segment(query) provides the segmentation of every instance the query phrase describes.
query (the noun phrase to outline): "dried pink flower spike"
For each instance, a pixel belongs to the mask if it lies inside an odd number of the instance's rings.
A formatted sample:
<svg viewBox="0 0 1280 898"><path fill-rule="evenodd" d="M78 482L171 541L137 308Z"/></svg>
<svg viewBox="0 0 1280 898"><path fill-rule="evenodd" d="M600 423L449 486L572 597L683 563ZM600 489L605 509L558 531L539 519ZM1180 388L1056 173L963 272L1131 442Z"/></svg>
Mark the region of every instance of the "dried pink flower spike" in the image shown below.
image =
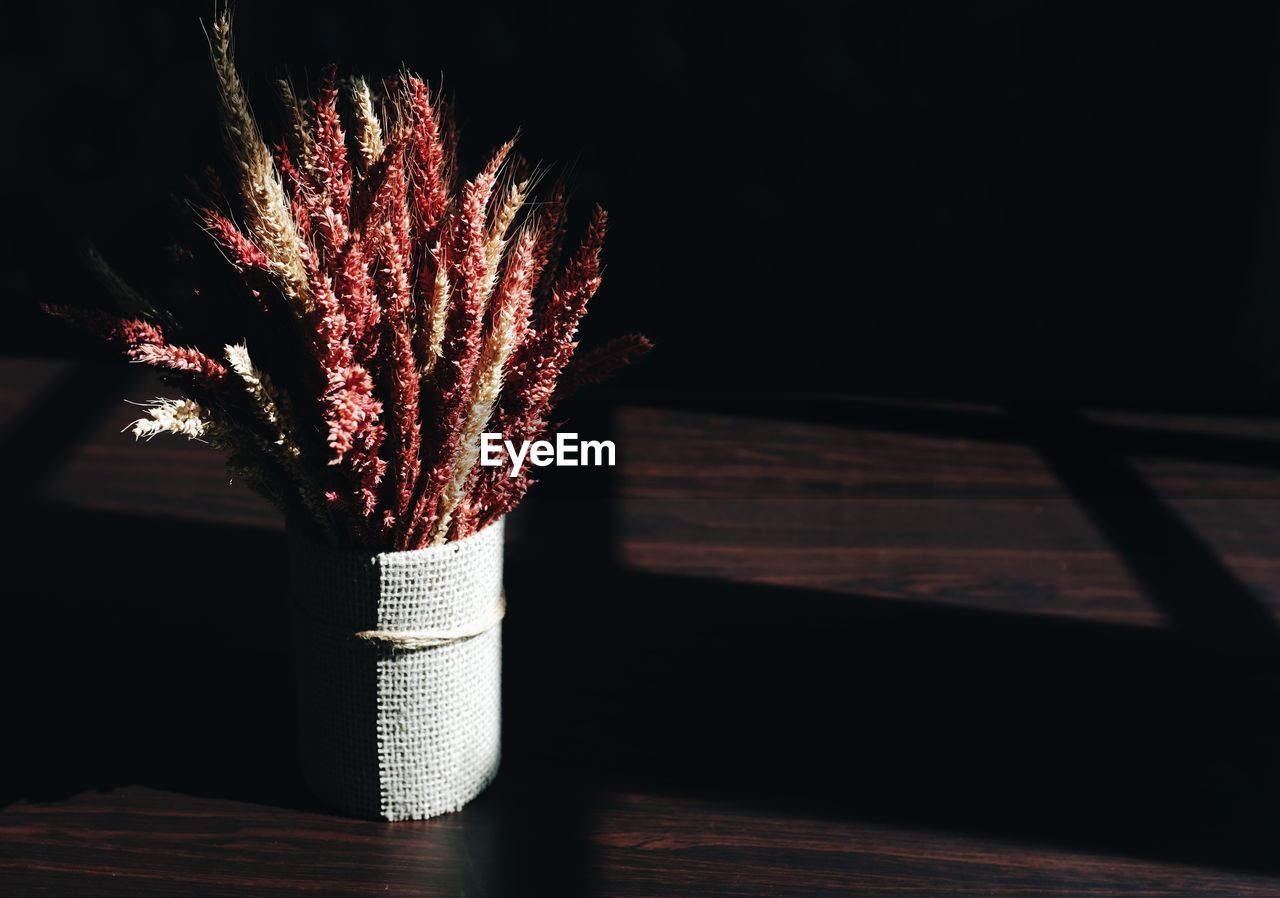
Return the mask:
<svg viewBox="0 0 1280 898"><path fill-rule="evenodd" d="M197 349L168 343L160 327L138 319L122 319L97 310L78 309L64 306L44 305L45 311L79 326L111 342L121 345L129 358L158 368L195 375L203 379L217 380L225 377L228 373L225 366Z"/></svg>
<svg viewBox="0 0 1280 898"><path fill-rule="evenodd" d="M233 64L229 17L223 12L212 28L211 49L234 178L202 199L196 218L253 299L245 312L261 324L244 342L228 349L238 377L203 348L197 327L194 347L170 343L157 323L139 318L118 319L100 311L49 309L121 344L130 358L163 368L189 393L191 405L158 405L160 417L142 428L150 432L216 433L236 469L288 512L336 542L375 550L411 548L466 535L510 510L530 486L527 470L511 477L477 465L478 441L485 428L519 440L549 433L554 402L568 391L603 378L649 350L644 337L623 337L570 367L579 324L599 284L606 214L597 207L579 247L559 270L557 259L564 232L565 191L557 188L536 215L522 216L530 185L509 141L467 182L456 169L456 128L425 82L408 73L388 80L381 99L362 79L346 84L353 119L344 122L337 72L326 68L311 99L300 98L290 83L281 83L289 131L272 149L264 142ZM149 308L133 292L131 306Z"/></svg>

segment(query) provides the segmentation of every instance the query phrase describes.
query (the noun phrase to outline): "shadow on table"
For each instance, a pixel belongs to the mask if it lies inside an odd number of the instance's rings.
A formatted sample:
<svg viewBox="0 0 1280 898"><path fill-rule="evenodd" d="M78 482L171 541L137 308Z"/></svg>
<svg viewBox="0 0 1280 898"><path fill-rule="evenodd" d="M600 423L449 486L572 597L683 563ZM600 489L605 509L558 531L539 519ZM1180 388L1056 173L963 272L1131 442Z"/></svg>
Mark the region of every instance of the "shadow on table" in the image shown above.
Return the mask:
<svg viewBox="0 0 1280 898"><path fill-rule="evenodd" d="M21 797L52 801L82 790L136 782L171 789L198 782L203 793L293 805L303 798L292 755L292 673L282 534L148 519L25 503L10 509L24 524L10 538L6 588L7 618L0 659L6 685L3 695L9 762L0 777L0 803Z"/></svg>
<svg viewBox="0 0 1280 898"><path fill-rule="evenodd" d="M1189 439L1182 434L1093 427L1066 405L1021 406L981 425L987 438L1022 439L1034 445L1171 621L1172 630L1156 630L805 591L626 573L608 561L619 543L584 497L533 506L542 540L537 555L515 553L509 577L512 596L526 595L530 614L510 620L508 645L509 735L523 746L519 758L548 758L591 785L587 790L633 788L717 798L780 810L932 826L1146 857L1280 871L1280 648L1276 624L1259 600L1128 464L1125 454L1136 449L1200 460L1250 464L1263 458L1270 441ZM880 420L927 429L909 410Z"/></svg>
<svg viewBox="0 0 1280 898"><path fill-rule="evenodd" d="M507 652L510 737L521 745L520 762L554 764L597 789L631 788L724 799L778 810L914 824L1169 859L1280 870L1275 848L1280 832L1280 690L1269 671L1166 632L779 589L635 576L609 578L586 572L527 616L510 621ZM537 572L512 572L512 594L536 588Z"/></svg>

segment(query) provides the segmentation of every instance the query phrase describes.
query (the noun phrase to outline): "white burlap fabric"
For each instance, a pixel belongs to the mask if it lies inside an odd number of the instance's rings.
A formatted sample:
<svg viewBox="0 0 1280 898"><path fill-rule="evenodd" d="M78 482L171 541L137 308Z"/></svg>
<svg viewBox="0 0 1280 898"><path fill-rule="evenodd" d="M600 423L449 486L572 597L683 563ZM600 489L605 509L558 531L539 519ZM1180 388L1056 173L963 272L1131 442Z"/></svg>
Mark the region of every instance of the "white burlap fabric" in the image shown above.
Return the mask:
<svg viewBox="0 0 1280 898"><path fill-rule="evenodd" d="M305 777L318 797L342 812L361 817L400 820L428 818L460 808L483 790L496 774L500 756L503 521L459 542L412 551L364 554L333 551L291 531L290 552L296 615L301 747Z"/></svg>

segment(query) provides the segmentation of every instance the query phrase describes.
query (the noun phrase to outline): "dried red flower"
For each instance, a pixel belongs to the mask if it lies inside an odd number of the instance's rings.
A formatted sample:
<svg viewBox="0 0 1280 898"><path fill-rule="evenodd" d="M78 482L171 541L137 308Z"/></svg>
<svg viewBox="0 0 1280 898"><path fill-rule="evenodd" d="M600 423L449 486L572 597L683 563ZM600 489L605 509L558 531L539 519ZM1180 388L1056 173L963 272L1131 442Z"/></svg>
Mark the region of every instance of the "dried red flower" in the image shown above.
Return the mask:
<svg viewBox="0 0 1280 898"><path fill-rule="evenodd" d="M290 489L269 479L282 460L310 501L283 501L288 512L309 518L337 541L372 549L413 548L448 535L458 539L509 511L530 486L527 471L514 478L469 464L475 433L492 407L488 428L515 439L548 434L553 403L568 391L603 378L649 350L644 337L622 337L569 367L581 318L600 283L600 258L607 218L597 207L578 249L558 271L555 263L564 232L565 191L557 187L525 227L508 228L509 213L524 196L524 167L509 168L513 142L499 147L479 174L456 190L456 129L423 80L409 74L387 81L386 121L377 121L367 98L354 132L360 151L359 171L350 164L335 69L325 69L313 98L298 101L291 85L282 85L293 131L271 151L262 143L231 62L227 24L221 18L214 29L214 60L238 183L211 188L196 215L222 255L261 301L252 314L290 309L291 327L263 326L235 366L243 377L251 353L255 389L247 393L225 366L200 348L172 344L157 324L93 311L49 308L123 346L128 356L186 378L192 397L234 445L237 466L252 467L255 452L266 453L255 479L277 500ZM249 408L254 396L271 408Z"/></svg>

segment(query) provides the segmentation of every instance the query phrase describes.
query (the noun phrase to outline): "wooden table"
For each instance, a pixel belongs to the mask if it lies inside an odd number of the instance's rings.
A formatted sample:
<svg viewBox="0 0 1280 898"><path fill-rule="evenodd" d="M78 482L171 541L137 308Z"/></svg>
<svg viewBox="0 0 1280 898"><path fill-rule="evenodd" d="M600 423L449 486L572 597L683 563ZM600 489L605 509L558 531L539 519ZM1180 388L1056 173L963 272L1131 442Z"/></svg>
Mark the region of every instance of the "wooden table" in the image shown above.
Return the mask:
<svg viewBox="0 0 1280 898"><path fill-rule="evenodd" d="M577 431L618 441L617 469L552 471L513 520L508 555L504 770L493 787L463 812L429 822L392 825L338 818L315 806L297 779L282 528L260 501L226 479L216 455L172 439L138 447L120 430L134 414L119 398L148 399L158 389L135 370L53 360L0 362L0 479L8 509L1 695L7 761L0 776L0 895L266 895L300 894L547 895L1280 895L1280 421L1240 409L1193 415L1052 405L789 401L613 408L582 402L570 410Z"/></svg>

